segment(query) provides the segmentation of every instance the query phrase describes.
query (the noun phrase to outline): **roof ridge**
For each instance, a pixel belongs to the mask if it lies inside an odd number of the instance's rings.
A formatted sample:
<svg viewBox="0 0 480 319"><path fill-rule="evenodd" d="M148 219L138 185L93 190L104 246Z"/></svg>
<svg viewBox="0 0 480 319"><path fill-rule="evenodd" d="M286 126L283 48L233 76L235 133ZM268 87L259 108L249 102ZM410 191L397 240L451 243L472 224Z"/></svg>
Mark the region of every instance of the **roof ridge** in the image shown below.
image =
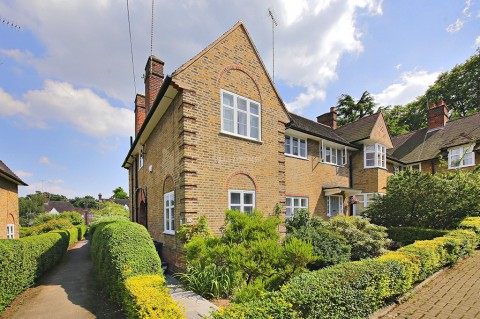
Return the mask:
<svg viewBox="0 0 480 319"><path fill-rule="evenodd" d="M309 121L319 125L321 125L332 130L333 131L335 131L331 127L325 124L321 123L318 122L305 117L292 112L289 112L289 113L302 118Z"/></svg>
<svg viewBox="0 0 480 319"><path fill-rule="evenodd" d="M338 130L348 126L352 124L357 123L360 121L364 121L363 120L376 115L377 116L379 116L381 113L381 111L378 111L372 114L367 115L352 122L346 124L337 128L336 130Z"/></svg>

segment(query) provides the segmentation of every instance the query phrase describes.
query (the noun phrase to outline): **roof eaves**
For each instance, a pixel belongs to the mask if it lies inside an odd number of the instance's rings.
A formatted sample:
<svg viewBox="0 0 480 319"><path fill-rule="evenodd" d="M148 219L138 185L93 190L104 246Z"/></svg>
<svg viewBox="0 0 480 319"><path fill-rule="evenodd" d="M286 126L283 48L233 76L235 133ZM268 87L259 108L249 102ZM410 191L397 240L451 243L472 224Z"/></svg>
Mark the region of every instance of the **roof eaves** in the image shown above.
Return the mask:
<svg viewBox="0 0 480 319"><path fill-rule="evenodd" d="M358 149L360 149L358 146L353 144L336 139L331 138L324 135L318 134L295 126L290 122L291 123L287 124L287 128L289 128L303 133L321 138L335 143L347 146Z"/></svg>

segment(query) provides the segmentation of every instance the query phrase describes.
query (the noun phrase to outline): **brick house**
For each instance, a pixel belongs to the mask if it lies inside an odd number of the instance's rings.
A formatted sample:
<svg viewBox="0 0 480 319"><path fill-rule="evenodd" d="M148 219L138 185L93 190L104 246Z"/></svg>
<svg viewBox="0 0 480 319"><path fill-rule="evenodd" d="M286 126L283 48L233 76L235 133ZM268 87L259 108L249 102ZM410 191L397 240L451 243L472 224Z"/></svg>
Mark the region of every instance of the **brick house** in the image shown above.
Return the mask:
<svg viewBox="0 0 480 319"><path fill-rule="evenodd" d="M239 22L201 52L166 77L163 72L164 62L153 56L149 57L145 69L145 95L136 94L135 103L135 136L123 165L129 172L129 184L131 204L131 219L146 226L153 239L163 244L162 259L175 269L183 269L182 254L183 243L173 235L182 224L195 222L196 215L205 215L213 231L219 233L224 226L225 210L229 208L247 212L255 209L271 214L279 203L283 207L282 214L287 218L300 208L308 208L311 213L326 218L340 214L355 215L364 209L375 196L385 192L387 177L393 174L395 167L404 167L409 164L399 153L400 145L390 136L381 111L339 128L336 124L336 114L333 108L313 121L287 111L243 23Z"/></svg>
<svg viewBox="0 0 480 319"><path fill-rule="evenodd" d="M18 186L29 186L17 176L0 160L0 239L12 239L19 238L19 213L18 190Z"/></svg>

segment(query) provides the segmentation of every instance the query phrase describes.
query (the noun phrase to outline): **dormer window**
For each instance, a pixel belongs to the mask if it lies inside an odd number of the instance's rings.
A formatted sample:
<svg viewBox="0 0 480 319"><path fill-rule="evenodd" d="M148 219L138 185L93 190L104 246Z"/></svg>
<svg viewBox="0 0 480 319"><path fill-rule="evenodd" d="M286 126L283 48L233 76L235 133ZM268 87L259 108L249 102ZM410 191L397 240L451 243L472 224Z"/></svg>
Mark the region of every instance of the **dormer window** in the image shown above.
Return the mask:
<svg viewBox="0 0 480 319"><path fill-rule="evenodd" d="M307 159L307 140L287 135L285 135L285 155Z"/></svg>
<svg viewBox="0 0 480 319"><path fill-rule="evenodd" d="M386 146L382 144L378 143L371 145L365 145L364 148L364 167L367 168L372 168L377 167L382 168L386 168Z"/></svg>
<svg viewBox="0 0 480 319"><path fill-rule="evenodd" d="M475 158L473 150L474 145L465 146L456 148L449 149L448 154L448 165L449 169L467 167L475 165Z"/></svg>
<svg viewBox="0 0 480 319"><path fill-rule="evenodd" d="M260 104L252 100L224 90L221 91L222 114L221 112L222 122L221 131L226 134L233 135L250 139L257 140L261 140L260 131L261 115L260 108Z"/></svg>

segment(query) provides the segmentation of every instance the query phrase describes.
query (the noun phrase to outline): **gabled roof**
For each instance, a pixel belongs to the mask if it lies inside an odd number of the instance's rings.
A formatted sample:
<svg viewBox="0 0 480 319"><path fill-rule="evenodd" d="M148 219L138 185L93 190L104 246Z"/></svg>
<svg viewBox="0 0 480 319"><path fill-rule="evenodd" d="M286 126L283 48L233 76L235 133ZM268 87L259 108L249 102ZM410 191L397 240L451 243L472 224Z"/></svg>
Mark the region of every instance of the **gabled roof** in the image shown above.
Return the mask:
<svg viewBox="0 0 480 319"><path fill-rule="evenodd" d="M68 212L73 211L77 211L77 210L70 202L60 201L50 201L44 204L44 206L45 212L49 212L53 210L51 209L54 209L60 213L68 211Z"/></svg>
<svg viewBox="0 0 480 319"><path fill-rule="evenodd" d="M0 177L2 177L18 185L27 186L29 186L24 182L12 171L0 160Z"/></svg>
<svg viewBox="0 0 480 319"><path fill-rule="evenodd" d="M363 140L369 138L381 112L378 112L371 115L362 118L348 124L342 126L336 129L334 132L349 142L352 143Z"/></svg>
<svg viewBox="0 0 480 319"><path fill-rule="evenodd" d="M451 147L469 144L477 144L480 140L480 112L470 116L447 122L443 128L436 130L430 131L426 128L395 137L392 137L393 149L388 150L389 154L407 164L436 158L444 151Z"/></svg>
<svg viewBox="0 0 480 319"><path fill-rule="evenodd" d="M331 127L324 125L303 117L293 113L289 113L291 120L287 127L304 133L313 135L333 142L352 147L359 148L350 143L346 140L338 135L336 133Z"/></svg>

